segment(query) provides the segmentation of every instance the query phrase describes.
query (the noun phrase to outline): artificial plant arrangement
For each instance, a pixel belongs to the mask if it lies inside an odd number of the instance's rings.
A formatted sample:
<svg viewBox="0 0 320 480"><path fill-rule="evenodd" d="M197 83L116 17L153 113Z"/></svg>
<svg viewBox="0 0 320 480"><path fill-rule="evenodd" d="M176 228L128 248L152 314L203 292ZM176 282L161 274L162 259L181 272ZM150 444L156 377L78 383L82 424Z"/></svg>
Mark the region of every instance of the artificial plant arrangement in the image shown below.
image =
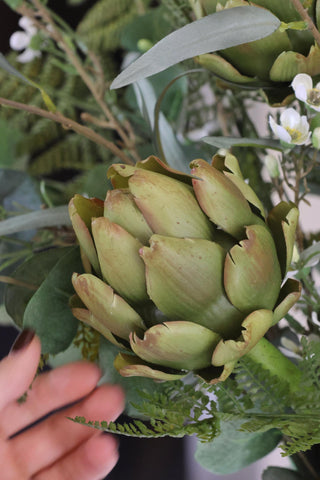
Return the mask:
<svg viewBox="0 0 320 480"><path fill-rule="evenodd" d="M262 480L320 478L320 469L309 464L304 452L320 442L320 369L318 263L320 256L319 232L306 234L298 208L319 191L320 107L319 1L276 0L188 0L137 1L116 3L104 0L95 3L75 32L41 0L6 0L22 16L21 31L10 39L13 50L25 48L24 53L0 58L7 87L0 85L1 120L19 131L19 147L24 154L13 170L1 169L2 180L6 184L0 228L2 247L1 281L7 284L3 300L7 312L19 327L32 327L41 338L44 362L69 361L75 353L100 364L107 380L121 383L128 396L129 423L109 423L77 417L71 420L107 431L141 437L198 435L197 461L213 473L233 473L280 446L284 455L291 455L295 466L292 470L275 467L265 470ZM15 174L31 174L33 194L46 206L28 213L10 211L15 200ZM259 108L268 105L268 114L258 124L250 110L253 103ZM72 170L68 181L50 175L47 162L54 158L54 172ZM44 155L45 170L34 168L34 154ZM111 83L110 66L120 71L119 45L123 70ZM13 84L25 86L18 99ZM106 28L97 28L107 10ZM118 41L111 43L112 20ZM20 236L32 231L27 239Z"/></svg>

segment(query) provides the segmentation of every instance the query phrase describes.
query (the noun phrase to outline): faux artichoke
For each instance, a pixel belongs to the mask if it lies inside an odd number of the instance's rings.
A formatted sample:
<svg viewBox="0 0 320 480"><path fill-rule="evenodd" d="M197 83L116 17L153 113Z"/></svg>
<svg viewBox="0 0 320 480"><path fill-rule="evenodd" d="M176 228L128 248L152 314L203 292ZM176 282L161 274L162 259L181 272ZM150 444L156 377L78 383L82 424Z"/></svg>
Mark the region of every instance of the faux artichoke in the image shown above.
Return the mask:
<svg viewBox="0 0 320 480"><path fill-rule="evenodd" d="M306 73L312 76L320 75L320 49L309 30L301 30L300 24L301 18L290 0L255 0L251 2L244 0L199 0L204 14L210 14L225 8L231 8L249 4L268 9L284 24L291 24L291 28L285 30L279 29L267 37L260 40L230 48L214 54L207 54L196 57L198 62L224 80L242 86L262 87L271 104L280 104L291 93L288 87L289 84L298 73ZM309 0L308 5L308 12L317 25L320 20L320 9L316 0Z"/></svg>
<svg viewBox="0 0 320 480"><path fill-rule="evenodd" d="M297 300L300 294L299 282L289 278L283 285L283 280L291 262L298 211L294 204L282 202L271 211L266 220L261 203L249 185L244 181L236 158L230 154L225 157L215 155L211 165L200 159L191 162L191 175L184 174L170 168L155 157L150 157L134 166L116 164L110 167L108 174L114 187L107 195L105 202L76 195L70 202L69 209L72 222L80 244L86 273L73 275L73 285L81 302L72 310L76 318L90 325L123 351L115 358L115 366L123 376L143 376L161 380L170 380L180 378L192 371L211 383L227 378L238 359L254 347L272 325L282 318Z"/></svg>

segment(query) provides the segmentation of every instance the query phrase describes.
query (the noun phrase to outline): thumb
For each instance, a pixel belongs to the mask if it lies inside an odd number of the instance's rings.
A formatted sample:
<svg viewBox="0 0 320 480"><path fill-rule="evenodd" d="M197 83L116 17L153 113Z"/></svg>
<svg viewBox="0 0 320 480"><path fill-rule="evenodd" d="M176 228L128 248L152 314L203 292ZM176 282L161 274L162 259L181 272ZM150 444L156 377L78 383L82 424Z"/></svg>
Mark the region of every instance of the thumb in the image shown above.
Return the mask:
<svg viewBox="0 0 320 480"><path fill-rule="evenodd" d="M31 330L24 330L17 338L13 346L9 355L0 362L0 410L4 408L10 402L19 398L29 387L36 373L39 362L41 350L40 340Z"/></svg>

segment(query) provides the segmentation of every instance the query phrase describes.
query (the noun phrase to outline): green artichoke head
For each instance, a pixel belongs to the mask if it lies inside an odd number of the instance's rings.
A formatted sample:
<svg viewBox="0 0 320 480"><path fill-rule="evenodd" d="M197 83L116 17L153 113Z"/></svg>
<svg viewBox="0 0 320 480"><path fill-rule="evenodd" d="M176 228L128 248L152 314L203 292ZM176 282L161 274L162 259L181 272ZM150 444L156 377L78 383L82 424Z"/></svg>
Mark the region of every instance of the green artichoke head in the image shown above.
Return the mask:
<svg viewBox="0 0 320 480"><path fill-rule="evenodd" d="M184 174L170 168L155 157L150 157L134 166L119 164L111 166L108 173L114 187L107 195L105 202L76 195L70 202L69 209L72 222L80 244L86 273L73 275L72 281L77 295L82 302L72 311L78 319L90 325L122 350L115 359L115 366L123 376L144 376L159 380L170 380L180 378L192 371L211 383L227 378L238 359L254 347L272 325L285 315L300 296L300 283L291 279L284 281L292 256L298 211L294 204L282 202L272 210L266 218L260 201L249 185L244 181L236 158L228 153L225 157L215 155L211 165L199 158L191 163L191 175Z"/></svg>
<svg viewBox="0 0 320 480"><path fill-rule="evenodd" d="M246 0L200 0L203 15L211 14L221 10L250 4L259 7L267 9L275 15L283 24L288 24L292 26L285 30L280 28L266 38L226 49L217 53L201 55L195 59L200 64L214 73L223 80L232 84L244 87L262 88L269 102L274 105L287 104L291 99L292 95L289 85L295 76L300 73L304 73L314 76L320 75L320 49L309 30L303 29L301 18L290 0L257 0L253 2ZM315 0L310 0L308 11L316 24L320 21L320 10ZM196 13L199 17L199 5Z"/></svg>

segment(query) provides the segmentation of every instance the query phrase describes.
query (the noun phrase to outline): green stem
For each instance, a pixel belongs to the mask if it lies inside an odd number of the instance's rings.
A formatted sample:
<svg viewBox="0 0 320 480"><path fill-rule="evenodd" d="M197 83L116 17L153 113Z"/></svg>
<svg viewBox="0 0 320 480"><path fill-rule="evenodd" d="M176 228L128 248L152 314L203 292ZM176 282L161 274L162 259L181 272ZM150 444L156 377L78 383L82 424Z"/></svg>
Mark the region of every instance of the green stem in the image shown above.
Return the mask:
<svg viewBox="0 0 320 480"><path fill-rule="evenodd" d="M301 373L297 366L293 363L265 338L262 338L254 348L248 353L245 355L256 363L260 364L273 375L286 382L289 383L292 393L300 387Z"/></svg>

